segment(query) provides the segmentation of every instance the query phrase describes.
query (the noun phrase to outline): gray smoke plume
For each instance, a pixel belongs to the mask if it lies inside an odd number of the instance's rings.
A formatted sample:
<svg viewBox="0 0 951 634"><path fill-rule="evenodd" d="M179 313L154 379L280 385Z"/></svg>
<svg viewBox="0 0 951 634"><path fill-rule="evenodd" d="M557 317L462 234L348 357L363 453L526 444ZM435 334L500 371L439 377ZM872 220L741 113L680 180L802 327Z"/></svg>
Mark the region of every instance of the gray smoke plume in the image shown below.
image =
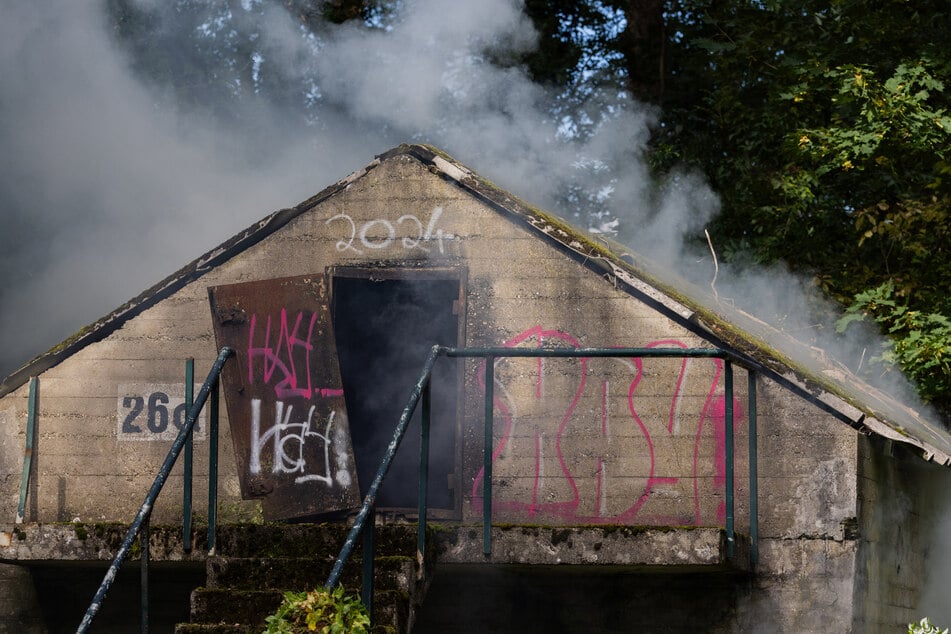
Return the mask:
<svg viewBox="0 0 951 634"><path fill-rule="evenodd" d="M404 141L432 142L528 200L554 208L567 188L598 178L594 191L608 218L615 200L636 211L644 206L650 187L641 156L653 117L619 94L613 112L584 138L565 134L565 122L549 114L555 96L532 83L520 67L494 65L487 55L488 47L516 54L533 46L537 35L515 0L450 3L438 0L407 1L386 29L344 26L309 32L284 8L250 0L239 3L163 3L144 0L133 5L144 17L142 35L170 61L164 73L149 66L149 53L119 40L116 20L101 3L77 2L54 7L34 2L8 2L0 31L0 138L4 146L0 184L4 230L0 236L0 374L5 374L271 210L294 204L368 162L374 154ZM660 225L676 241L681 227L698 224L672 219L672 214L696 218L713 212L666 204ZM206 70L200 85L176 85L178 75L196 67ZM214 68L207 59L231 55ZM187 4L194 8L190 21L182 19Z"/></svg>
<svg viewBox="0 0 951 634"><path fill-rule="evenodd" d="M98 3L76 2L53 7L43 3L7 3L0 29L0 138L3 148L0 181L3 227L0 233L0 262L4 274L0 283L0 374L4 374L140 291L267 212L293 203L365 161L368 150L348 151L344 138L334 153L304 150L303 144L278 153L276 148L251 146L250 135L229 128L202 113L163 108L154 88L140 82L111 36L106 14Z"/></svg>

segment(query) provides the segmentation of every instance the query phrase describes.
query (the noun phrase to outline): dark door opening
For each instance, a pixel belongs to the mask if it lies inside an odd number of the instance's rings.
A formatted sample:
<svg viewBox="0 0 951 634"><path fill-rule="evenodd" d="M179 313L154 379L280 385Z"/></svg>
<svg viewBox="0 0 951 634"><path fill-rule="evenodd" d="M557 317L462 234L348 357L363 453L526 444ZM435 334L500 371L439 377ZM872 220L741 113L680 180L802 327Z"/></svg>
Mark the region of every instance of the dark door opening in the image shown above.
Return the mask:
<svg viewBox="0 0 951 634"><path fill-rule="evenodd" d="M361 494L365 496L375 475L414 385L434 344L456 346L459 340L459 311L462 281L459 271L354 269L335 269L332 280L332 310L340 367ZM437 361L432 378L432 402L428 499L430 509L457 509L455 493L457 454L457 373L455 360L442 358ZM417 507L420 434L420 414L417 409L377 499L377 509L397 509L414 513Z"/></svg>

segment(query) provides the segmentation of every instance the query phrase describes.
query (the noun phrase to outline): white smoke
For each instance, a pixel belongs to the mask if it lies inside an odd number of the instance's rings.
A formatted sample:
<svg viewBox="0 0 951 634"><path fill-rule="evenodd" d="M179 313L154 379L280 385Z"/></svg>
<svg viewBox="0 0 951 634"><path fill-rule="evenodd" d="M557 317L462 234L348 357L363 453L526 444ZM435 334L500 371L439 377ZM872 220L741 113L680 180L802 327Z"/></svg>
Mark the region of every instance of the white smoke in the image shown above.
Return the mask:
<svg viewBox="0 0 951 634"><path fill-rule="evenodd" d="M77 1L54 7L27 1L8 3L0 29L0 136L5 151L0 186L6 229L0 243L4 280L0 285L0 374L4 374L272 210L292 205L368 162L373 155L405 140L432 143L532 202L554 208L568 186L598 178L599 203L621 202L635 215L653 204L666 242L675 243L688 223L670 218L673 213L696 217L697 210L680 204L650 203L651 188L642 157L653 116L618 94L615 111L585 139L565 137L563 122L549 114L555 96L534 84L521 68L495 66L486 56L488 46L518 54L532 48L537 36L515 0L488 0L464 3L430 0L403 3L398 19L387 30L345 25L310 34L283 8L249 0L229 9L208 4L208 23L199 29L182 25L176 3L140 2L151 18L151 28L186 57L200 46L226 46L240 36L254 42L254 52L245 61L253 87L222 78L240 98L220 109L241 115L216 119L217 104L169 104L167 88L139 77L127 49L118 44L103 5ZM275 75L298 84L301 98L312 102L306 118L288 113L266 95L264 78Z"/></svg>
<svg viewBox="0 0 951 634"><path fill-rule="evenodd" d="M193 96L171 76L152 82L141 75L142 61L120 43L104 6L81 1L55 7L25 1L10 3L0 29L0 136L4 149L0 188L5 230L0 239L0 375L6 373L270 211L296 203L368 162L373 155L404 141L434 143L506 189L595 229L616 231L619 238L655 260L662 270L676 270L704 287L716 276L714 291L721 300L766 316L786 333L847 358L854 369L879 352L878 341L835 338L828 309L810 284L780 269L739 271L715 262L707 249L685 250L684 235L698 237L720 204L700 175L675 171L664 184L651 182L643 155L658 114L620 92L595 95L604 118L578 127L584 116L552 115L558 95L535 84L520 66L494 64L486 51L513 58L533 48L538 38L517 0L414 0L401 3L398 15L382 30L351 24L322 26L312 33L278 3L186 3L202 12L199 22L185 20L179 4L137 0L149 21L149 38L187 60L217 48L235 59L207 71L219 92L198 85ZM575 216L564 205L595 207L595 217ZM907 383L891 389L913 399Z"/></svg>
<svg viewBox="0 0 951 634"><path fill-rule="evenodd" d="M303 145L278 154L275 148L250 147L239 134L206 117L160 108L158 96L136 78L110 36L108 23L98 4L79 2L50 6L44 3L7 3L0 27L0 136L4 148L0 181L4 220L0 246L4 275L0 287L0 373L4 374L86 323L98 317L271 210L294 203L361 163L355 156L312 152L302 161Z"/></svg>
<svg viewBox="0 0 951 634"><path fill-rule="evenodd" d="M951 604L948 600L948 583L951 578L951 497L948 492L951 479L947 472L933 474L925 482L923 497L931 512L924 514L923 540L927 547L923 555L925 562L925 584L918 604L916 621L923 617L928 617L933 624L942 628L951 627Z"/></svg>

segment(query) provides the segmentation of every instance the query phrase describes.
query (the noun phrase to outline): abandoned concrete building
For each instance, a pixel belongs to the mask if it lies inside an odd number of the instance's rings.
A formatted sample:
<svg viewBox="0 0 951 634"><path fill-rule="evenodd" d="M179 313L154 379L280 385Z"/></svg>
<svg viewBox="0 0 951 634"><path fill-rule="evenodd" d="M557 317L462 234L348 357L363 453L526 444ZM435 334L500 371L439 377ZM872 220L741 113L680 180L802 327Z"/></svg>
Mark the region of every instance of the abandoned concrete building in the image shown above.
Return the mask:
<svg viewBox="0 0 951 634"><path fill-rule="evenodd" d="M398 146L297 207L273 213L0 382L0 632L75 631L197 399L206 373L222 358L221 377L150 513L148 539L135 542L90 631L135 631L143 615L139 584L146 583L151 631L257 632L284 590L324 584L401 421L409 427L369 512L378 558L363 557L363 570L376 569L374 619L412 632L896 631L914 618L928 550L926 483L947 478L951 439L943 427L871 388L834 362L803 363L812 350L692 287L663 278L635 253L591 236L495 187L433 147ZM356 555L343 577L348 592L361 592ZM406 406L422 389L426 420ZM418 538L420 507L429 522Z"/></svg>

